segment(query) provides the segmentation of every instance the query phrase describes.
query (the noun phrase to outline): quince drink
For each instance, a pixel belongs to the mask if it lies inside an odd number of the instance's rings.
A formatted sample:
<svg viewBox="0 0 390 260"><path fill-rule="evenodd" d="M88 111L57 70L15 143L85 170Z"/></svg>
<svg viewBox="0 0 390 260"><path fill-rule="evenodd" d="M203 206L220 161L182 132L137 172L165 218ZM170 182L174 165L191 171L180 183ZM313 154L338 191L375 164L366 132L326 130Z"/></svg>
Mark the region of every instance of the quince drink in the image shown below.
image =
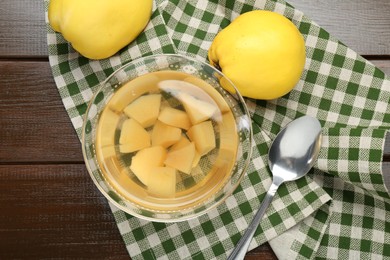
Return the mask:
<svg viewBox="0 0 390 260"><path fill-rule="evenodd" d="M234 168L237 154L238 136L234 114L228 99L223 98L222 94L205 80L183 72L173 71L159 71L143 75L119 86L109 100L99 117L96 135L96 157L103 176L122 199L149 209L160 211L182 210L202 203L222 188Z"/></svg>

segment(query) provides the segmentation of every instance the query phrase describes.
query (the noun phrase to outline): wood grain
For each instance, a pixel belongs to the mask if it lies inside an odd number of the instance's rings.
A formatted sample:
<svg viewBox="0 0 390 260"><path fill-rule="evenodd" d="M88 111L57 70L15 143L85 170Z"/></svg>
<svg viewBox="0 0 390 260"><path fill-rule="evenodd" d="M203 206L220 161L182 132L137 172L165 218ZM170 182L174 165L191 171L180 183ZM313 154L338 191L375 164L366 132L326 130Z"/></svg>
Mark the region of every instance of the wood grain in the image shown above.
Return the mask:
<svg viewBox="0 0 390 260"><path fill-rule="evenodd" d="M82 162L81 146L74 129L63 105L53 79L49 65L47 61L30 62L16 61L0 62L0 69L1 73L0 82L0 163L29 162L57 162L61 161L65 162L74 161Z"/></svg>
<svg viewBox="0 0 390 260"><path fill-rule="evenodd" d="M46 30L44 6L44 0L2 0L0 3L0 57L42 57L47 56L46 37Z"/></svg>
<svg viewBox="0 0 390 260"><path fill-rule="evenodd" d="M286 1L305 14L336 38L355 51L360 54L371 55L390 55L390 1L386 0L293 0Z"/></svg>
<svg viewBox="0 0 390 260"><path fill-rule="evenodd" d="M35 259L50 258L73 259L77 258L106 259L127 259L128 255L123 241L120 235L107 202L95 187L86 170L84 165L68 165L0 165L0 259L31 258Z"/></svg>

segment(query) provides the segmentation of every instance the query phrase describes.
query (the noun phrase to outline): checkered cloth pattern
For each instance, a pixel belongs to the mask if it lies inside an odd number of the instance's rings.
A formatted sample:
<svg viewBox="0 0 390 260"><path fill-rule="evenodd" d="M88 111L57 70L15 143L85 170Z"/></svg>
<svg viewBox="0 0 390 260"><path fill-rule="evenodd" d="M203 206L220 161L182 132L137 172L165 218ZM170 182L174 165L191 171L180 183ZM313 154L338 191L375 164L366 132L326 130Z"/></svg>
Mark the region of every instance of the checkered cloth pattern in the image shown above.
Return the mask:
<svg viewBox="0 0 390 260"><path fill-rule="evenodd" d="M136 40L111 58L97 61L82 57L57 33L47 26L47 38L50 64L56 84L67 112L79 137L87 105L99 83L105 80L115 69L138 57L161 53L180 53L206 62L208 49L216 34L240 14L255 9L270 10L284 15L296 25L305 38L307 54L305 69L296 87L287 95L279 99L268 101L245 99L252 117L254 136L253 156L248 171L237 190L222 205L195 219L178 223L167 224L144 221L126 214L110 204L117 225L132 259L225 259L238 241L254 215L271 183L271 174L267 166L267 154L270 144L281 128L294 119L303 115L310 115L319 119L323 127L323 143L318 161L307 177L282 185L268 210L251 243L250 250L294 228L294 240L288 248L279 245L275 252L280 250L289 251L289 259L390 259L390 198L383 181L382 160L385 135L390 127L390 81L383 72L337 40L298 10L282 0L201 0L197 1L155 0L150 23ZM44 0L47 18L48 0Z"/></svg>

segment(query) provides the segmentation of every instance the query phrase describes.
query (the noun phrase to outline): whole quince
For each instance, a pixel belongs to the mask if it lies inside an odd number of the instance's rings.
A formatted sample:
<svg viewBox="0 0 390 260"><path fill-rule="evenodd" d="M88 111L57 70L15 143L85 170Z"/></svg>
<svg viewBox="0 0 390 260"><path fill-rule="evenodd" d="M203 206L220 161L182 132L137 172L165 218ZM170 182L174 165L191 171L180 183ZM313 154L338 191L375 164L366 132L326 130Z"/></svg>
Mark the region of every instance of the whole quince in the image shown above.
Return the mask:
<svg viewBox="0 0 390 260"><path fill-rule="evenodd" d="M153 0L50 0L48 12L49 23L54 30L61 33L65 39L71 43L74 49L84 56L91 59L103 59L111 56L134 40L143 30L150 20Z"/></svg>
<svg viewBox="0 0 390 260"><path fill-rule="evenodd" d="M223 73L230 79L242 95L251 98L267 100L278 98L286 94L293 89L299 80L304 68L306 56L304 38L295 25L285 17L275 12L260 10L254 10L240 15L225 28L218 33L214 39L208 53L208 57L211 64L220 68ZM224 88L231 90L226 80L222 79L221 83Z"/></svg>

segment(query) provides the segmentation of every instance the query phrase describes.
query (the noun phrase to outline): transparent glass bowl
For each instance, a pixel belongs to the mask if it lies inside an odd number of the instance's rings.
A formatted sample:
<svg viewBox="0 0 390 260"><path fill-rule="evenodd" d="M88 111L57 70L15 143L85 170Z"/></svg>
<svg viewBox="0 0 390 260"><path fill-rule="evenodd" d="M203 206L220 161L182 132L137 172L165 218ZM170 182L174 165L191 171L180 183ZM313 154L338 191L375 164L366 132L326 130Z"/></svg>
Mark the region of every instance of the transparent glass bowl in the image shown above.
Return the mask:
<svg viewBox="0 0 390 260"><path fill-rule="evenodd" d="M245 102L233 85L223 74L208 64L184 56L172 54L162 54L137 59L119 68L100 85L89 104L85 116L82 131L82 149L85 162L89 173L96 186L107 199L118 208L133 216L143 219L158 222L174 222L181 221L196 217L221 204L232 194L239 184L246 171L252 152L252 131L250 117ZM176 193L175 197L166 198L148 194L148 190L135 176L129 166L134 154L123 154L119 153L110 158L110 162L118 165L108 169L99 156L99 150L96 143L97 137L97 128L101 114L112 97L126 83L146 74L162 71L178 72L203 81L214 90L229 108L231 112L233 125L227 132L235 128L232 139L236 139L237 148L230 162L224 162L227 166L207 158L201 159L199 165L206 167L212 173L205 173L204 178L197 179L191 175L186 175L181 179L182 183L177 185L181 191ZM221 131L216 123L216 148L210 158L219 158L224 141L217 141ZM220 175L221 169L229 170L225 173ZM219 164L216 171L213 163ZM165 79L169 81L169 73ZM221 83L225 85L225 89L221 87ZM186 188L186 184L191 186ZM112 176L116 176L113 180Z"/></svg>

